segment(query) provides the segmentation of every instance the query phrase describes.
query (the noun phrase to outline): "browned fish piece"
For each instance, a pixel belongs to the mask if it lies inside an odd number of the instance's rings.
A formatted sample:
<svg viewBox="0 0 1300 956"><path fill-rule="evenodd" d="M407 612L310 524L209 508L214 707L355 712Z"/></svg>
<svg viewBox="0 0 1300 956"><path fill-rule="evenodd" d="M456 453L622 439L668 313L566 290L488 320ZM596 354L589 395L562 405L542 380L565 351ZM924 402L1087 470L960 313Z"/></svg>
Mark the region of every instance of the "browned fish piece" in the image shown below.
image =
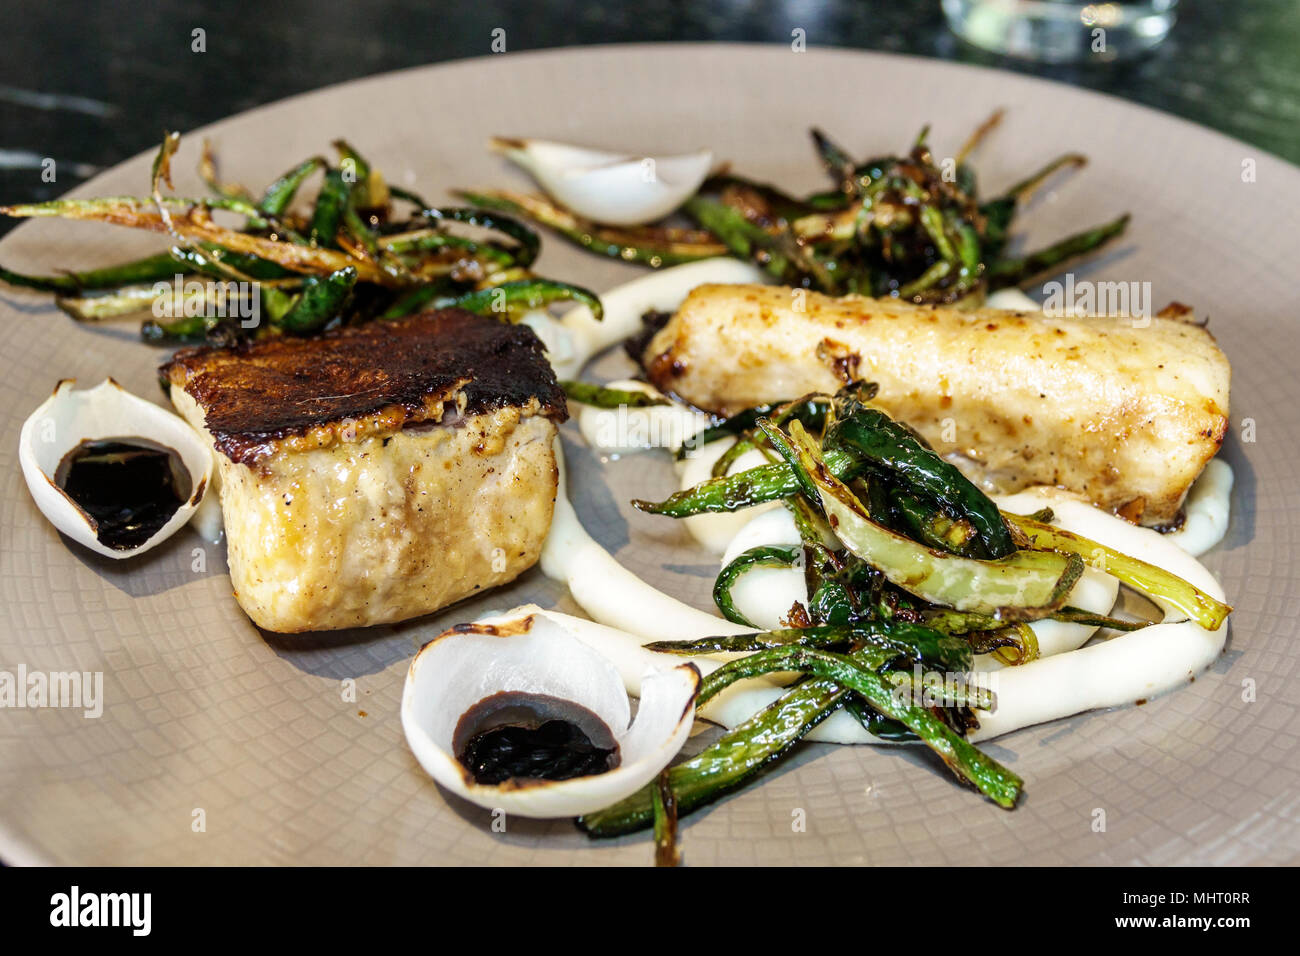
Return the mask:
<svg viewBox="0 0 1300 956"><path fill-rule="evenodd" d="M1058 485L1146 525L1174 522L1190 485L1218 450L1227 429L1231 372L1228 360L1205 328L1176 319L1116 316L1064 317L990 309L961 310L850 296L836 298L771 286L706 285L695 288L664 327L655 333L641 355L651 383L704 409L728 413L756 405L836 389L851 378L878 383L876 405L917 429L940 452L992 493L1012 492L1033 484Z"/></svg>
<svg viewBox="0 0 1300 956"><path fill-rule="evenodd" d="M210 439L216 452L231 575L238 601L255 623L271 631L292 632L379 624L423 615L485 588L508 582L536 562L550 523L558 481L552 443L567 406L534 332L450 308L394 322L375 322L309 339L281 337L235 347L184 349L162 368L178 411Z"/></svg>

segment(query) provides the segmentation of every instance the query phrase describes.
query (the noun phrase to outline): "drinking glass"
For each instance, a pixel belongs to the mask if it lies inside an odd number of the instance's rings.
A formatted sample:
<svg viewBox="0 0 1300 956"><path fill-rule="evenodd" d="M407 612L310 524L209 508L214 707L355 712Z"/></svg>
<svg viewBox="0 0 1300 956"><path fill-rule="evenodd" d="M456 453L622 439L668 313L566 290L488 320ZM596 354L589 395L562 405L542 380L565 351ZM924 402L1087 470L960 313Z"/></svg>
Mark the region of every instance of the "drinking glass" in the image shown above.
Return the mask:
<svg viewBox="0 0 1300 956"><path fill-rule="evenodd" d="M1123 2L1081 3L1076 0L942 0L942 7L952 30L962 39L989 51L1029 60L1060 63L1097 59L1108 60L1136 55L1152 49L1166 38L1176 19L1177 0L1127 0Z"/></svg>

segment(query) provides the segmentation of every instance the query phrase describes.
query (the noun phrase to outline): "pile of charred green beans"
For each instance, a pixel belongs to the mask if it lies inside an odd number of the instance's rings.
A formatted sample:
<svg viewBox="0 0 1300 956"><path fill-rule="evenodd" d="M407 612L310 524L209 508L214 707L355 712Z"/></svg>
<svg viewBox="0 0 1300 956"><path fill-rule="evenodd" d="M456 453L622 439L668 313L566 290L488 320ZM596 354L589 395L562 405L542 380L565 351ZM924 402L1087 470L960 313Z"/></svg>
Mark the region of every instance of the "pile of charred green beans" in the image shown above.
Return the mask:
<svg viewBox="0 0 1300 956"><path fill-rule="evenodd" d="M206 341L221 344L275 334L309 335L345 324L397 318L425 309L455 306L514 322L526 312L568 299L587 304L598 318L601 302L587 289L538 277L529 271L541 248L537 231L512 218L484 209L432 206L416 194L393 185L345 140L335 141L337 163L315 155L294 166L259 193L218 179L215 159L207 144L198 169L213 195L201 198L180 198L161 194L181 138L172 132L165 139L154 162L150 195L3 206L0 213L16 217L52 217L103 222L161 233L173 242L170 250L112 267L42 276L28 275L0 267L0 281L55 294L58 307L79 321L95 321L152 311L166 315L169 321L146 320L141 330L146 341ZM303 185L319 174L320 186L307 208L296 208ZM237 229L219 225L211 216L218 211L240 219ZM478 231L473 237L451 229L452 224ZM170 300L158 309L160 295Z"/></svg>
<svg viewBox="0 0 1300 956"><path fill-rule="evenodd" d="M1083 155L1065 154L996 197L981 199L968 157L1001 119L1000 111L979 127L955 157L935 161L923 130L908 155L879 157L860 162L819 130L811 131L817 155L831 180L832 188L797 198L774 186L729 173L715 174L680 210L692 224L678 227L666 221L645 227L614 228L578 217L544 197L503 190L460 191L459 196L478 207L530 219L593 252L657 268L727 254L755 262L780 283L836 295L848 293L902 298L913 302L980 304L987 292L1028 282L1098 248L1125 231L1128 214L1025 255L1008 255L1009 231L1015 215L1032 194L1058 170L1084 165Z"/></svg>
<svg viewBox="0 0 1300 956"><path fill-rule="evenodd" d="M779 699L641 792L577 822L593 837L615 836L655 824L656 835L675 833L675 822L656 817L670 811L684 815L747 783L838 709L846 709L869 733L890 741L921 741L961 779L1003 808L1013 808L1023 787L1021 779L965 739L977 722L975 710L995 707L993 694L971 679L945 683L943 700L928 699L914 683L916 670L951 675L970 672L975 654L991 653L1010 666L1032 661L1039 651L1029 621L1055 618L1130 631L1146 624L1069 608L1066 599L1089 561L1106 550L1105 568L1125 584L1174 604L1210 629L1221 624L1229 609L1173 574L1048 525L1049 512L1029 517L1005 514L976 486L934 452L919 435L870 404L876 388L855 382L834 395L813 395L740 413L689 440L682 449L734 435L738 446L764 451L771 463L732 475L721 468L714 477L659 502L634 501L643 512L680 518L781 500L794 517L802 545L751 548L722 569L715 582L714 601L726 619L753 628L730 599L735 580L756 566L800 567L810 599L789 609L783 629L687 642L664 641L647 645L651 650L679 654L743 653L706 677L697 707L737 680L779 672L800 674Z"/></svg>

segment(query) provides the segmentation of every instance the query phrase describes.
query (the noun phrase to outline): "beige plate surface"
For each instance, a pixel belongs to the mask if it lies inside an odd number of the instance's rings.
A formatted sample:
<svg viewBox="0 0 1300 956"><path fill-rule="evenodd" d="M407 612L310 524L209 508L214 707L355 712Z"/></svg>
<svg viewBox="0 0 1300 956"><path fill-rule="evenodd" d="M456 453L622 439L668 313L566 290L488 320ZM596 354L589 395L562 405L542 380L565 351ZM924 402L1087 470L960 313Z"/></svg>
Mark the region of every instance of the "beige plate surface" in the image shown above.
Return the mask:
<svg viewBox="0 0 1300 956"><path fill-rule="evenodd" d="M817 124L863 155L902 151L928 120L937 156L953 150L995 105L1009 107L1007 121L976 159L984 183L995 190L1065 149L1089 153L1091 166L1035 203L1021 227L1032 244L1128 209L1136 218L1123 244L1081 271L1090 278L1150 281L1156 307L1173 298L1197 306L1233 362L1235 373L1227 457L1238 475L1228 539L1207 558L1236 607L1226 654L1192 685L1143 705L1023 730L989 747L1028 781L1023 806L1008 814L960 787L921 751L806 746L763 782L691 819L684 846L690 863L1240 863L1300 860L1297 603L1300 382L1297 360L1300 171L1238 142L1122 102L1011 75L910 58L752 46L638 46L497 56L379 77L284 101L188 135L178 161L177 191L198 192L192 170L203 135L215 140L226 178L258 185L345 135L394 181L436 198L452 186L524 183L483 147L490 134L531 135L662 154L707 146L748 174L799 190L823 187L806 135ZM0 290L0 404L0 669L103 671L105 708L98 720L66 709L0 711L0 856L12 863L645 863L651 854L644 837L592 844L567 822L509 821L506 833L492 833L488 814L442 793L416 766L396 716L406 664L416 647L450 623L527 600L574 610L561 591L535 571L508 589L422 622L364 632L286 638L259 633L234 605L220 548L195 572L198 538L187 530L141 561L104 561L63 540L35 509L15 454L21 421L63 376L91 385L110 373L135 393L160 400L153 372L163 354L137 341L135 321L94 329L76 326L41 297ZM586 525L633 570L704 608L715 565L670 522L633 514L628 499L660 496L672 483L664 455L599 464L567 427L573 498ZM0 242L0 263L28 271L100 265L161 247L159 241L107 226L33 222ZM640 271L585 255L548 236L539 270L602 290ZM146 192L150 157L137 157L85 186L83 196ZM605 358L598 373L624 371L622 358ZM343 699L346 678L356 680L356 702ZM794 832L795 810L804 810L807 832Z"/></svg>

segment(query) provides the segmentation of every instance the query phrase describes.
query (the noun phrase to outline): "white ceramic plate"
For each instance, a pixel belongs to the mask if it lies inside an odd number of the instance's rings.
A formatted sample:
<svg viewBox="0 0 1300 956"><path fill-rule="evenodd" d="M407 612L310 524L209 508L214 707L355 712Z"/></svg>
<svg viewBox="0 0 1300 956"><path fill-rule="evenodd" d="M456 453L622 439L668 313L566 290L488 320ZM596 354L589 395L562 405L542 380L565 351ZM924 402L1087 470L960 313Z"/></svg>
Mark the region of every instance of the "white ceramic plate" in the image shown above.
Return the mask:
<svg viewBox="0 0 1300 956"><path fill-rule="evenodd" d="M996 189L1065 149L1089 153L1091 166L1034 204L1021 226L1034 244L1130 209L1135 218L1125 240L1079 271L1091 278L1150 281L1156 305L1177 298L1202 313L1233 363L1232 425L1224 452L1238 475L1229 537L1207 559L1236 607L1226 654L1192 685L1139 707L1090 714L1022 731L987 745L1028 782L1025 800L1008 813L962 788L919 749L803 747L761 783L690 818L683 842L690 863L1238 863L1295 861L1300 854L1299 646L1295 634L1300 548L1300 375L1297 366L1300 171L1238 142L1124 102L1008 74L912 58L761 46L630 46L498 56L382 76L295 98L188 134L177 167L179 193L200 189L190 172L204 135L220 148L224 177L259 185L343 135L397 182L434 197L452 187L526 182L484 148L490 134L530 135L659 154L709 147L748 174L802 191L823 185L806 133L817 124L861 154L902 151L926 121L936 150L953 150L994 106L1008 107L1007 121L977 157L982 183ZM0 669L103 671L103 716L62 709L0 711L0 854L7 862L220 864L224 863L647 864L651 852L644 836L593 844L566 822L509 821L506 833L492 832L490 815L443 793L421 772L403 739L397 712L406 666L416 647L450 623L529 600L574 610L561 590L534 571L509 588L423 621L366 631L287 637L259 633L234 604L221 550L208 548L196 572L199 538L187 530L138 562L102 560L60 538L33 505L17 466L18 427L62 376L92 384L110 373L134 392L160 400L154 371L165 354L138 341L135 323L80 328L41 297L0 289L0 402ZM716 566L672 522L633 513L628 499L660 496L672 486L666 455L599 464L566 426L572 497L585 524L631 569L704 608ZM159 248L158 240L91 223L32 222L0 241L0 263L27 272L100 265ZM539 271L601 290L639 274L638 268L594 258L548 236ZM136 157L81 188L83 196L146 192L150 156ZM613 355L597 371L623 373L625 360Z"/></svg>

